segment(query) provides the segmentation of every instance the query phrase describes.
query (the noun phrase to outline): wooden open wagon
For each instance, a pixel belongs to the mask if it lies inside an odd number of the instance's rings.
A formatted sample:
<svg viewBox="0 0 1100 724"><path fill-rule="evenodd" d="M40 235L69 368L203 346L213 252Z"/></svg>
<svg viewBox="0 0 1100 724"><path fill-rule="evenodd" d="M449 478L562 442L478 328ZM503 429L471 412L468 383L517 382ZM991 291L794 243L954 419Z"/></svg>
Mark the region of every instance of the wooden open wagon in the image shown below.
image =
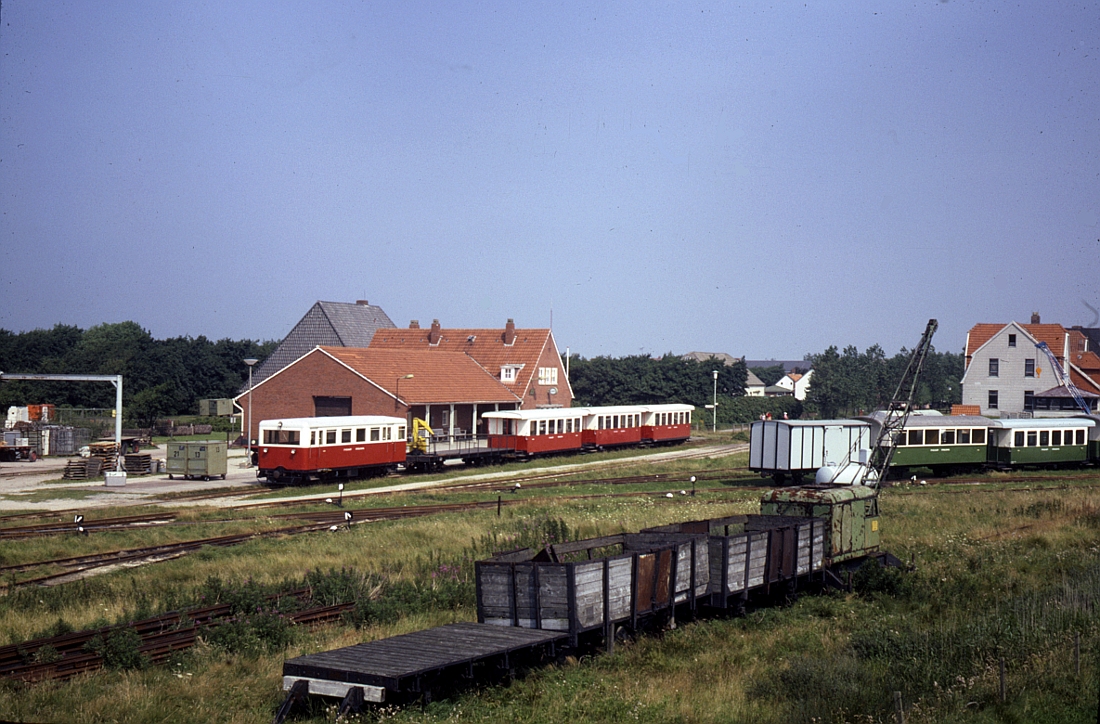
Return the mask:
<svg viewBox="0 0 1100 724"><path fill-rule="evenodd" d="M722 518L678 523L646 529L642 533L708 535L710 572L707 604L719 608L728 608L734 598L733 606L741 610L751 591L760 590L769 593L773 584L784 584L792 590L800 580L825 570L825 521L821 519L771 515L740 515Z"/></svg>
<svg viewBox="0 0 1100 724"><path fill-rule="evenodd" d="M478 621L490 624L569 632L571 646L576 646L582 633L601 631L609 648L613 645L615 625L624 624L636 629L660 617L674 620L676 606L685 605L693 611L698 600L707 594L710 574L709 551L706 535L655 532L618 535L548 546L541 551L526 549L504 553L476 563Z"/></svg>

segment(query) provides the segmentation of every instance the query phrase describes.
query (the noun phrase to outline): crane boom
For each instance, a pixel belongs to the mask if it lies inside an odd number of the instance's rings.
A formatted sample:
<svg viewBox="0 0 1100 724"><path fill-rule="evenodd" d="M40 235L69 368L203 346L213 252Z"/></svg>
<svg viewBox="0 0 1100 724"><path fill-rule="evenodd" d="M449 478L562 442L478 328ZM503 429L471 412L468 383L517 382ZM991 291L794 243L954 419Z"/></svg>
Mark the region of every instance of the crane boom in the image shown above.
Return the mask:
<svg viewBox="0 0 1100 724"><path fill-rule="evenodd" d="M938 327L938 320L930 319L919 343L913 351L905 371L888 406L878 437L872 450L872 458L864 468L859 484L866 485L874 474L873 486L877 489L887 472L894 450L895 434L904 427L909 416L926 359L931 347L931 339Z"/></svg>
<svg viewBox="0 0 1100 724"><path fill-rule="evenodd" d="M1041 341L1034 345L1045 354L1049 361L1060 386L1065 387L1077 404L1085 414L1092 414L1092 411L1078 388L1072 382L1069 376L1061 366L1053 352L1045 342Z"/></svg>

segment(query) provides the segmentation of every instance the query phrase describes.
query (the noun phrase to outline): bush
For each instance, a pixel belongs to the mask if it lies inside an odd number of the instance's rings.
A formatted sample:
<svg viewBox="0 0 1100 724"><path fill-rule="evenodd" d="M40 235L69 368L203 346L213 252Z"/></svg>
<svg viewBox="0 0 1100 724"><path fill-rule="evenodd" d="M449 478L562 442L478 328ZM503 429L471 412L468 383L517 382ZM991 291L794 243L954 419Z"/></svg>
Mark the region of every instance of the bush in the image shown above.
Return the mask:
<svg viewBox="0 0 1100 724"><path fill-rule="evenodd" d="M84 646L84 650L97 653L103 658L104 664L107 668L121 670L142 669L149 665L148 658L139 651L142 644L141 636L133 629L128 627L124 627L111 632L105 640L101 635L97 635Z"/></svg>

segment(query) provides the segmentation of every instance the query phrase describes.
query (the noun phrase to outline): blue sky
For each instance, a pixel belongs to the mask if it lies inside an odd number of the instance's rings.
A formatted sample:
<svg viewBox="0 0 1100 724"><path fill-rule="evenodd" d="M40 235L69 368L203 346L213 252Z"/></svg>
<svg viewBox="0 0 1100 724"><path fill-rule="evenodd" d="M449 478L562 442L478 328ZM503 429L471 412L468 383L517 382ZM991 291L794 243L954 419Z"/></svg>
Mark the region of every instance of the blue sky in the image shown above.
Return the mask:
<svg viewBox="0 0 1100 724"><path fill-rule="evenodd" d="M1034 310L1047 322L1099 326L1100 299L1100 10L1095 4L967 2L730 3L77 3L6 0L0 12L0 327L13 330L134 320L155 335L281 339L316 300L370 300L400 325L439 318L445 327L547 326L551 319L560 346L586 356L709 350L757 358L798 358L829 346L881 344L888 354L917 343L928 317L940 319L936 348L958 351L975 322L1027 321Z"/></svg>

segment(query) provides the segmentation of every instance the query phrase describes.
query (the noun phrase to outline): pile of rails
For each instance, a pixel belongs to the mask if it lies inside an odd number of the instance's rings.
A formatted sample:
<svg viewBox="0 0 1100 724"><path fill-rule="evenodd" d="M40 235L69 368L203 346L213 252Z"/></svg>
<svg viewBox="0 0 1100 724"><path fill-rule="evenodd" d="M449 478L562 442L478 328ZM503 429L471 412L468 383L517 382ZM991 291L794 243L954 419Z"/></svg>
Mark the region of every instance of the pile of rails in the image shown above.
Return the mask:
<svg viewBox="0 0 1100 724"><path fill-rule="evenodd" d="M97 637L104 641L127 627L137 633L141 640L136 652L151 663L163 663L175 652L191 647L202 632L222 624L233 617L229 603L172 613L127 624L87 630L0 647L0 676L31 682L69 678L102 668L106 663L103 656L89 645ZM334 620L353 608L354 602L332 606L314 607L287 614L286 618L293 624L311 624ZM305 601L309 590L303 589L282 595ZM269 596L268 601L274 603L280 596Z"/></svg>

